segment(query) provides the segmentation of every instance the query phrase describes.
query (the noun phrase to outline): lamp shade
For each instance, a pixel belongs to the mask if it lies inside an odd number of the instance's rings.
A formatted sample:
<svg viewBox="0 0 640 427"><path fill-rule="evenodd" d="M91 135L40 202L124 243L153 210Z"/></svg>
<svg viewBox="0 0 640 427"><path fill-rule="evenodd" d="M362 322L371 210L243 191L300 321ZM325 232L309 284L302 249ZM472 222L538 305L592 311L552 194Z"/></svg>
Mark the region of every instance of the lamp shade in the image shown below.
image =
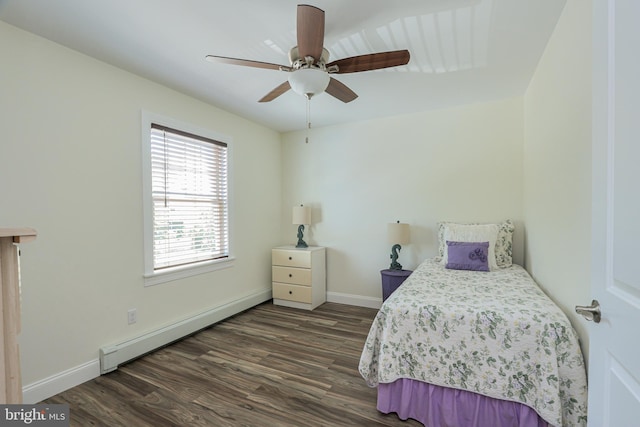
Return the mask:
<svg viewBox="0 0 640 427"><path fill-rule="evenodd" d="M408 244L410 240L409 238L410 232L409 224L405 223L395 222L397 223L388 223L388 239L389 243L394 244L398 244L402 245L404 244Z"/></svg>
<svg viewBox="0 0 640 427"><path fill-rule="evenodd" d="M293 91L309 98L316 94L322 93L328 86L330 78L327 72L316 68L301 68L290 73L288 80Z"/></svg>
<svg viewBox="0 0 640 427"><path fill-rule="evenodd" d="M293 207L292 218L292 224L299 224L297 225L306 224L311 224L311 209L312 208L308 207L302 206L297 206Z"/></svg>

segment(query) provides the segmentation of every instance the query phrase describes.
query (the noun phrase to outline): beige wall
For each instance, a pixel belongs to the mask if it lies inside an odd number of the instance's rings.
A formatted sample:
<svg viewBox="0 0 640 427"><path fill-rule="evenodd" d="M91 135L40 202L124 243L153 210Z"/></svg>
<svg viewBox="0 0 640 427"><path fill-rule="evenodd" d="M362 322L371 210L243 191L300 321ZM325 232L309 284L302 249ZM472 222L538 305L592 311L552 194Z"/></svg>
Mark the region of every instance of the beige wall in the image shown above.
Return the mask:
<svg viewBox="0 0 640 427"><path fill-rule="evenodd" d="M573 308L577 304L590 304L591 211L591 2L580 0L569 0L545 51L524 98L525 135L524 152L524 217L526 225L526 266L538 283L568 315L581 336L584 355L588 354L588 337L585 321L575 314Z"/></svg>
<svg viewBox="0 0 640 427"><path fill-rule="evenodd" d="M523 120L522 97L502 101L394 117L311 130L308 144L304 143L305 132L288 133L283 136L283 240L290 243L295 241L295 226L290 224L292 206L301 203L311 205L313 209L312 225L307 242L327 246L328 290L330 299L345 295L362 297L359 303L381 299L380 269L388 268L391 245L387 243L386 224L398 220L411 224L411 244L403 246L399 260L406 269L414 269L423 259L436 255L437 246L436 223L443 220L462 221L499 221L510 217L518 223L518 240L522 243L522 166ZM516 254L518 261L523 262L521 245Z"/></svg>
<svg viewBox="0 0 640 427"><path fill-rule="evenodd" d="M25 387L98 358L98 349L271 287L269 249L280 241L281 194L280 137L278 133L0 22L0 130L0 224L36 227L39 239L22 247L22 300L23 328L20 340ZM150 287L143 287L143 229L141 195L141 113L142 109L230 136L233 140L232 179L232 241L236 264L232 268ZM138 308L138 323L127 326L127 309Z"/></svg>

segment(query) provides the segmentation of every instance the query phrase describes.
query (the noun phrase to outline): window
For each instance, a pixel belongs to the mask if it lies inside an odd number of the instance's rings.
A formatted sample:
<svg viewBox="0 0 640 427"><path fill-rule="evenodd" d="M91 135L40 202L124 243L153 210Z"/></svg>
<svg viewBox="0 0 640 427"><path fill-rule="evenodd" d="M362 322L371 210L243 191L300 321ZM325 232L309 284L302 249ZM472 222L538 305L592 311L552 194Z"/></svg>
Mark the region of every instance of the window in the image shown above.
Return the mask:
<svg viewBox="0 0 640 427"><path fill-rule="evenodd" d="M144 158L146 163L145 172L145 275L147 284L153 284L212 270L211 266L229 260L228 165L228 144L221 139L194 133L191 129L184 130L186 126L167 126L165 122L148 117L143 122L143 128L148 132Z"/></svg>

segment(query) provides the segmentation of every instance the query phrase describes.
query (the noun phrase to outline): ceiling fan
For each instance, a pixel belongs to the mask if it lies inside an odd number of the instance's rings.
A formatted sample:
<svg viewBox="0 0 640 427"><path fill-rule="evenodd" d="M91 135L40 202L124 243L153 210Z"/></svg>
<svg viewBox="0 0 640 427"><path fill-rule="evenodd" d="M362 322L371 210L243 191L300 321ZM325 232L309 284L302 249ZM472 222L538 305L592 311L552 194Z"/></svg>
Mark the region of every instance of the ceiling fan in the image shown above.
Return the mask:
<svg viewBox="0 0 640 427"><path fill-rule="evenodd" d="M213 62L284 71L290 73L288 80L275 88L262 98L258 102L269 102L291 89L309 99L314 95L324 91L336 98L346 103L353 101L358 95L341 82L333 78L329 74L341 74L368 71L404 65L409 62L410 54L408 50L401 50L368 54L351 57L329 62L329 52L324 48L325 12L317 7L302 4L297 6L297 45L289 51L289 66L250 60L208 55L206 59Z"/></svg>

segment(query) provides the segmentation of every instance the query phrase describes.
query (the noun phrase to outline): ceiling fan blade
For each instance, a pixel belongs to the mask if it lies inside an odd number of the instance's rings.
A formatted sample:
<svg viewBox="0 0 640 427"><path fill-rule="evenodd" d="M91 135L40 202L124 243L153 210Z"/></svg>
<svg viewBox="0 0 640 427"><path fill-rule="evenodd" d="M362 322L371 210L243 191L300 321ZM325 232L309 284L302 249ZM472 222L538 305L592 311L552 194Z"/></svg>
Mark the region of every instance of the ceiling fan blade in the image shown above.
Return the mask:
<svg viewBox="0 0 640 427"><path fill-rule="evenodd" d="M350 102L356 99L359 96L344 84L334 78L330 78L329 86L325 90L325 92L346 103Z"/></svg>
<svg viewBox="0 0 640 427"><path fill-rule="evenodd" d="M288 81L285 81L285 82L275 88L262 98L257 102L270 102L290 89L291 87Z"/></svg>
<svg viewBox="0 0 640 427"><path fill-rule="evenodd" d="M321 57L323 49L325 24L325 12L321 9L308 5L298 5L297 10L297 41L300 58L304 58L311 55L318 62Z"/></svg>
<svg viewBox="0 0 640 427"><path fill-rule="evenodd" d="M223 63L228 64L244 66L267 69L280 70L289 71L292 69L288 66L281 65L263 62L250 60L233 58L211 55L207 55L206 59L211 62Z"/></svg>
<svg viewBox="0 0 640 427"><path fill-rule="evenodd" d="M397 50L399 51L382 52L351 57L337 60L327 64L327 68L337 65L339 74L367 71L404 65L408 63L410 58L410 54L408 50Z"/></svg>

